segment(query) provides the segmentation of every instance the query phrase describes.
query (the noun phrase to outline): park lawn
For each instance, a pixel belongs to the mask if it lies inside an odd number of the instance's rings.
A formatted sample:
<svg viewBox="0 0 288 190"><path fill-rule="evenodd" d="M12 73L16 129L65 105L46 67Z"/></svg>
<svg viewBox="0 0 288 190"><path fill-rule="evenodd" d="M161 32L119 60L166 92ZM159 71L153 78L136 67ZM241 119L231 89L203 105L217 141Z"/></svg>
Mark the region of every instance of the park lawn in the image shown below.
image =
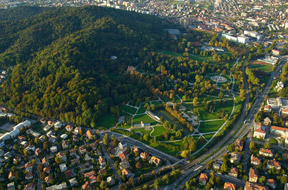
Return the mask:
<svg viewBox="0 0 288 190"><path fill-rule="evenodd" d="M199 130L201 133L212 132L217 131L225 121L223 120L215 120L217 121L201 122L200 125Z"/></svg>
<svg viewBox="0 0 288 190"><path fill-rule="evenodd" d="M167 142L167 144L172 144L176 146L182 146L183 147L184 146L184 142L181 140L177 141L171 142Z"/></svg>
<svg viewBox="0 0 288 190"><path fill-rule="evenodd" d="M212 138L214 134L205 134L207 135L203 135L208 142L211 138Z"/></svg>
<svg viewBox="0 0 288 190"><path fill-rule="evenodd" d="M98 127L102 127L108 129L114 126L117 120L111 113L108 113L103 116L102 117L97 123L96 126Z"/></svg>
<svg viewBox="0 0 288 190"><path fill-rule="evenodd" d="M235 113L237 113L237 111L241 111L242 107L242 102L240 96L237 96L236 98L238 102L238 103L235 104L234 114Z"/></svg>
<svg viewBox="0 0 288 190"><path fill-rule="evenodd" d="M154 130L152 134L150 135L155 136L159 136L163 134L163 133L167 131L167 132L171 132L168 130L167 130L162 126L157 126L153 128L155 129Z"/></svg>
<svg viewBox="0 0 288 190"><path fill-rule="evenodd" d="M254 62L253 63L250 67L250 69L256 69L261 70L265 72L270 72L270 70L272 67L272 65L270 64L262 65L264 64L258 64L260 63L256 61Z"/></svg>
<svg viewBox="0 0 288 190"><path fill-rule="evenodd" d="M178 150L176 150L168 149L164 146L156 144L156 143L153 142L149 144L150 146L159 150L168 154L172 155L173 156L178 155L176 154L180 151Z"/></svg>
<svg viewBox="0 0 288 190"><path fill-rule="evenodd" d="M120 110L123 111L127 112L133 115L134 114L136 113L136 108L135 108L128 106L124 105L120 105Z"/></svg>
<svg viewBox="0 0 288 190"><path fill-rule="evenodd" d="M132 129L133 132L139 132L143 134L143 135L146 134L150 134L151 130L152 129L148 130L145 130L145 128L141 128L139 129Z"/></svg>
<svg viewBox="0 0 288 190"><path fill-rule="evenodd" d="M218 114L215 110L213 113L208 112L204 110L204 107L200 106L198 106L198 110L200 114L200 120L208 120L219 119L219 112Z"/></svg>
<svg viewBox="0 0 288 190"><path fill-rule="evenodd" d="M145 113L146 109L144 106L144 104L142 104L137 113L137 114L141 114Z"/></svg>
<svg viewBox="0 0 288 190"><path fill-rule="evenodd" d="M219 110L224 109L225 113L226 114L230 115L230 112L231 114L233 108L233 104L234 100L226 100L226 101L224 104L223 101L221 106L220 104L217 100L214 112L218 112Z"/></svg>
<svg viewBox="0 0 288 190"><path fill-rule="evenodd" d="M149 124L154 125L158 123L147 115L145 114L143 115L136 115L133 119L133 124L140 124L142 120L144 123L151 123Z"/></svg>

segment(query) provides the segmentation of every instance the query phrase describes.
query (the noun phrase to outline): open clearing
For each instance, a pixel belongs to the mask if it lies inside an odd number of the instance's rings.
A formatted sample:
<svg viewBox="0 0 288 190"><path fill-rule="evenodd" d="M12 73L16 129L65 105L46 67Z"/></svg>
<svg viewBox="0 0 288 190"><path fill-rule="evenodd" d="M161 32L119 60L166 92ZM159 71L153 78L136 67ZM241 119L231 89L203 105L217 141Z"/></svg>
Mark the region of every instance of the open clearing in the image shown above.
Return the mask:
<svg viewBox="0 0 288 190"><path fill-rule="evenodd" d="M98 127L102 127L108 129L115 125L116 121L116 119L112 114L108 113L109 114L105 114L101 119L101 120L98 121L96 125Z"/></svg>
<svg viewBox="0 0 288 190"><path fill-rule="evenodd" d="M154 125L158 123L147 115L145 114L143 115L136 115L133 119L133 124L140 124L142 120L144 123L150 123L150 125Z"/></svg>
<svg viewBox="0 0 288 190"><path fill-rule="evenodd" d="M201 122L200 124L199 131L202 133L213 132L218 130L225 121L223 120L215 120L217 121Z"/></svg>

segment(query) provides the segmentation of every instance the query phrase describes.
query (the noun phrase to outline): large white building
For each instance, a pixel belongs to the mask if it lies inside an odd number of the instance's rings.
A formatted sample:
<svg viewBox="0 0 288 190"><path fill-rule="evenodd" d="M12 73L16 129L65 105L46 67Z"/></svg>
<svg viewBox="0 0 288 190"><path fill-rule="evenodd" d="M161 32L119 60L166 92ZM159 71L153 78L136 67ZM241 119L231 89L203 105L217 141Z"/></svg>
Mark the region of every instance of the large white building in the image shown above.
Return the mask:
<svg viewBox="0 0 288 190"><path fill-rule="evenodd" d="M254 128L254 132L253 137L259 138L261 139L265 139L266 135L266 132L264 126L263 127L262 123L255 123Z"/></svg>
<svg viewBox="0 0 288 190"><path fill-rule="evenodd" d="M17 137L20 133L21 128L23 128L27 127L31 125L31 122L28 120L27 120L23 122L18 124L17 125L13 127L13 130L9 132L4 134L4 135L0 137L0 140L5 140L3 141L7 140L12 139Z"/></svg>

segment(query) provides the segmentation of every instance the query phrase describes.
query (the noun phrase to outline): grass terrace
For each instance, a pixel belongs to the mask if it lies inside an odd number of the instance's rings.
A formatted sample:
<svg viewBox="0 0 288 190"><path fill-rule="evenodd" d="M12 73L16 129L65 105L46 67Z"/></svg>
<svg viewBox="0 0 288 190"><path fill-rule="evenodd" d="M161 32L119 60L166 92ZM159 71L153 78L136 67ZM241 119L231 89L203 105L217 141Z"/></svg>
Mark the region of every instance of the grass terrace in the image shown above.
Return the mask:
<svg viewBox="0 0 288 190"><path fill-rule="evenodd" d="M133 124L140 124L142 120L144 123L151 123L149 124L154 125L158 123L147 115L145 114L143 115L136 115L133 119Z"/></svg>
<svg viewBox="0 0 288 190"><path fill-rule="evenodd" d="M120 108L120 110L131 114L135 114L136 113L136 109L132 107L125 105L121 105Z"/></svg>
<svg viewBox="0 0 288 190"><path fill-rule="evenodd" d="M101 120L98 121L96 125L98 127L102 127L106 129L108 129L114 126L115 125L117 120L116 119L111 113L108 113L104 115L101 119Z"/></svg>
<svg viewBox="0 0 288 190"><path fill-rule="evenodd" d="M216 121L202 122L200 124L199 131L202 133L213 132L218 130L225 121L223 120L214 120Z"/></svg>
<svg viewBox="0 0 288 190"><path fill-rule="evenodd" d="M155 136L159 136L163 134L163 133L167 131L167 132L171 132L169 131L168 131L162 126L157 126L153 128L155 129L154 130L152 134L150 135Z"/></svg>

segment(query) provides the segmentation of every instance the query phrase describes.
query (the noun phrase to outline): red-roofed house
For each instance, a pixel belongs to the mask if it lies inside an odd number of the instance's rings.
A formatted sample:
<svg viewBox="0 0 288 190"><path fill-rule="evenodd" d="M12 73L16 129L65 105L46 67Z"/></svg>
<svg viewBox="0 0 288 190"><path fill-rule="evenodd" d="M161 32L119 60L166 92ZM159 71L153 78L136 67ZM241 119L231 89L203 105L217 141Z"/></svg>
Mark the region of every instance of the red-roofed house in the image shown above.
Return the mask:
<svg viewBox="0 0 288 190"><path fill-rule="evenodd" d="M262 156L269 157L273 157L273 154L271 150L270 149L260 148L259 154Z"/></svg>
<svg viewBox="0 0 288 190"><path fill-rule="evenodd" d="M89 181L86 181L82 186L82 190L92 190L92 186L91 186Z"/></svg>
<svg viewBox="0 0 288 190"><path fill-rule="evenodd" d="M254 128L254 132L253 137L265 139L266 135L266 131L262 128L264 128L262 125L262 123L255 123Z"/></svg>
<svg viewBox="0 0 288 190"><path fill-rule="evenodd" d="M228 182L225 182L224 185L224 190L236 190L236 185L232 183Z"/></svg>
<svg viewBox="0 0 288 190"><path fill-rule="evenodd" d="M264 111L265 111L269 113L273 110L272 109L270 105L265 105L264 107Z"/></svg>
<svg viewBox="0 0 288 190"><path fill-rule="evenodd" d="M273 189L275 189L277 186L277 184L275 180L273 179L267 179L267 183L265 183Z"/></svg>
<svg viewBox="0 0 288 190"><path fill-rule="evenodd" d="M249 171L249 182L255 182L256 183L258 181L259 175L258 171L256 169L250 168Z"/></svg>
<svg viewBox="0 0 288 190"><path fill-rule="evenodd" d="M272 160L268 160L267 164L267 168L270 169L272 169L274 166L276 170L280 170L281 168L281 166L279 162L278 162L274 159Z"/></svg>
<svg viewBox="0 0 288 190"><path fill-rule="evenodd" d="M119 155L119 157L121 160L122 161L126 160L128 158L126 156L122 151Z"/></svg>
<svg viewBox="0 0 288 190"><path fill-rule="evenodd" d="M237 148L240 152L241 150L242 152L243 148L244 141L243 141L239 139L237 139L234 144L236 150Z"/></svg>
<svg viewBox="0 0 288 190"><path fill-rule="evenodd" d="M25 185L24 190L35 190L35 184L33 183L28 183L30 184Z"/></svg>
<svg viewBox="0 0 288 190"><path fill-rule="evenodd" d="M236 167L232 167L228 174L229 176L236 177L238 176L238 169Z"/></svg>
<svg viewBox="0 0 288 190"><path fill-rule="evenodd" d="M268 190L268 188L264 186L257 184L249 182L246 182L244 189L245 190Z"/></svg>
<svg viewBox="0 0 288 190"><path fill-rule="evenodd" d="M257 166L261 163L260 159L252 154L251 157L251 164Z"/></svg>
<svg viewBox="0 0 288 190"><path fill-rule="evenodd" d="M67 125L65 128L68 132L72 132L73 131L73 127L71 125Z"/></svg>
<svg viewBox="0 0 288 190"><path fill-rule="evenodd" d="M201 173L199 179L199 184L204 185L206 185L207 181L208 183L208 179L209 179L207 174L205 173Z"/></svg>

